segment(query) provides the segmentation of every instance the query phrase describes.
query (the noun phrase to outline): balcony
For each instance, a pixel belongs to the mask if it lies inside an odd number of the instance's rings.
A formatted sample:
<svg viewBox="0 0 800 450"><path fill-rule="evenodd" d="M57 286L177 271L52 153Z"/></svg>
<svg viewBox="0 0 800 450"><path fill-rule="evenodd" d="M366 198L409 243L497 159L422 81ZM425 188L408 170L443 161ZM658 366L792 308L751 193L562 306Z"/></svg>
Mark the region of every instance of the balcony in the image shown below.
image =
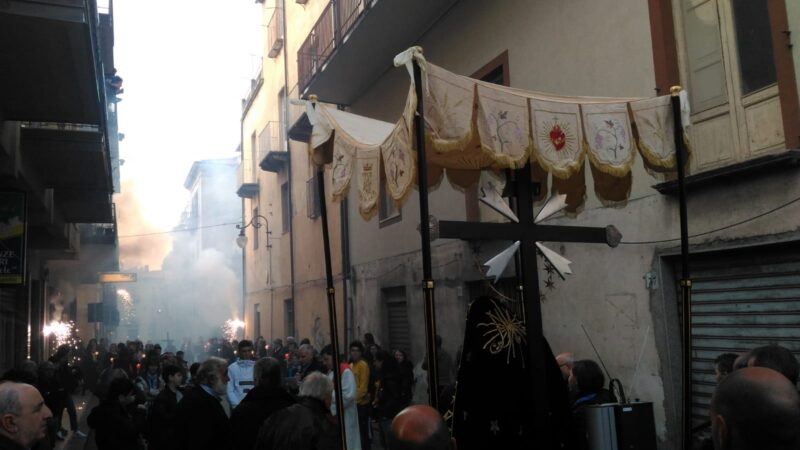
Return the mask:
<svg viewBox="0 0 800 450"><path fill-rule="evenodd" d="M417 43L424 33L445 14L457 0L411 0L399 1L377 0L339 0L329 2L298 52L298 76L301 95L317 94L321 101L343 105L349 105L392 66L392 59L398 53Z"/></svg>
<svg viewBox="0 0 800 450"><path fill-rule="evenodd" d="M258 142L260 161L260 168L265 171L277 173L283 168L288 161L288 153L286 150L286 145L284 129L279 121L270 121L264 128L258 136Z"/></svg>
<svg viewBox="0 0 800 450"><path fill-rule="evenodd" d="M40 1L6 0L0 10L0 81L0 104L5 120L33 120L74 123L101 124L104 111L103 74L101 69L98 26L99 18L95 0L44 0Z"/></svg>
<svg viewBox="0 0 800 450"><path fill-rule="evenodd" d="M238 167L237 174L237 195L242 198L254 198L258 193L258 182L254 172L254 164L252 158L245 156L241 161Z"/></svg>
<svg viewBox="0 0 800 450"><path fill-rule="evenodd" d="M115 210L112 204L112 212L113 220L111 223L103 224L82 224L79 228L80 230L81 244L94 245L117 245L117 241L118 237Z"/></svg>
<svg viewBox="0 0 800 450"><path fill-rule="evenodd" d="M268 57L275 58L279 55L284 43L283 14L283 8L275 8L272 16L269 22L267 31L268 39Z"/></svg>
<svg viewBox="0 0 800 450"><path fill-rule="evenodd" d="M42 187L53 191L54 206L60 211L64 221L72 223L111 223L113 216L112 212L111 193L113 189L110 173L109 156L104 135L97 126L74 124L35 122L23 122L20 127L20 156L27 168L25 177L34 177Z"/></svg>

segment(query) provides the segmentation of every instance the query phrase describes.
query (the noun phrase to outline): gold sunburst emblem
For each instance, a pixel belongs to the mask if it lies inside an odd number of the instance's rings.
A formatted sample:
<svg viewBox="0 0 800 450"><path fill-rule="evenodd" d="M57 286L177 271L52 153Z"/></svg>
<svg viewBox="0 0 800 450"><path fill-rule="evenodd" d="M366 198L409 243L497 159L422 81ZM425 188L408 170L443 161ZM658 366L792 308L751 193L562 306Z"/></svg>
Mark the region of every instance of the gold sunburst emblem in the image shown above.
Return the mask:
<svg viewBox="0 0 800 450"><path fill-rule="evenodd" d="M486 313L490 321L486 323L479 323L478 328L488 328L483 334L486 340L482 348L494 355L506 351L506 363L509 364L512 358L516 358L519 351L521 356L521 345L526 342L526 333L524 325L510 310L500 307L492 300L493 309Z"/></svg>

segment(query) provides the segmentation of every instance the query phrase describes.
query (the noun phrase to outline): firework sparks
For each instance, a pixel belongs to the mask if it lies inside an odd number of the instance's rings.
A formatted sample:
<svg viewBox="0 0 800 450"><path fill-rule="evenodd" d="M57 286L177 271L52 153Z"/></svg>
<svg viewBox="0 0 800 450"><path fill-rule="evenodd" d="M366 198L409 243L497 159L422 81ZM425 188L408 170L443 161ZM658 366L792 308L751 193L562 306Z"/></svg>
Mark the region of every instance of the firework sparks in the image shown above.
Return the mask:
<svg viewBox="0 0 800 450"><path fill-rule="evenodd" d="M129 324L135 320L136 316L131 294L127 290L123 289L117 289L117 295L121 303L121 320Z"/></svg>
<svg viewBox="0 0 800 450"><path fill-rule="evenodd" d="M57 346L68 344L72 344L72 333L74 326L71 322L50 321L50 324L43 327L43 334L46 336L54 336Z"/></svg>
<svg viewBox="0 0 800 450"><path fill-rule="evenodd" d="M244 330L245 326L244 322L238 319L228 319L224 324L222 328L226 340L231 341L235 339L237 335L237 332L239 329Z"/></svg>

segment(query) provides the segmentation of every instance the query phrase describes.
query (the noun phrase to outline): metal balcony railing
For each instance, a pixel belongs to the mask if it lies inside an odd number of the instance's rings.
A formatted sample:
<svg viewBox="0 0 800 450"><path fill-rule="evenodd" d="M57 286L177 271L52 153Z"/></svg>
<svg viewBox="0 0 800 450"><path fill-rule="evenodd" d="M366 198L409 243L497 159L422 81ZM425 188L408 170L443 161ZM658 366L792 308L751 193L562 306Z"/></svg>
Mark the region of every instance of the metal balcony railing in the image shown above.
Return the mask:
<svg viewBox="0 0 800 450"><path fill-rule="evenodd" d="M251 156L247 154L245 154L243 159L241 160L237 169L237 195L244 198L253 198L258 192L258 183L255 170L256 164Z"/></svg>
<svg viewBox="0 0 800 450"><path fill-rule="evenodd" d="M268 25L268 47L269 51L268 56L271 58L275 58L279 55L284 43L283 14L283 8L275 8Z"/></svg>
<svg viewBox="0 0 800 450"><path fill-rule="evenodd" d="M111 208L112 222L105 224L80 224L80 239L81 243L86 244L115 245L117 242L117 226L115 204L112 203Z"/></svg>
<svg viewBox="0 0 800 450"><path fill-rule="evenodd" d="M280 121L270 121L267 124L258 135L258 141L259 159L265 158L269 152L284 151L286 150L285 131Z"/></svg>
<svg viewBox="0 0 800 450"><path fill-rule="evenodd" d="M375 0L335 0L328 3L308 36L298 51L298 73L300 90L304 91L314 76L324 65L335 49L345 41L348 35L358 23L358 19L372 6Z"/></svg>

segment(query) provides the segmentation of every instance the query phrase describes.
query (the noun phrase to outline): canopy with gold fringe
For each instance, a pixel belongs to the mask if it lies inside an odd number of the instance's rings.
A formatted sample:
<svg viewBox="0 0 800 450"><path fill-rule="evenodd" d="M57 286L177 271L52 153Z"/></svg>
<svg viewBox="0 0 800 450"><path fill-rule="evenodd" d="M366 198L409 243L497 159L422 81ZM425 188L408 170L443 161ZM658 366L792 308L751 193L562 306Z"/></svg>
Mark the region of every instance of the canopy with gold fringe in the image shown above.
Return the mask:
<svg viewBox="0 0 800 450"><path fill-rule="evenodd" d="M589 160L596 195L604 205L625 206L632 184L631 170L638 152L647 171L654 176L676 170L674 122L669 96L645 98L568 97L523 90L492 84L455 74L426 61L418 47L413 47L395 57L395 65L410 67L413 59L422 69L425 128L429 186L437 186L445 174L452 185L464 189L480 181L480 170L518 169L531 161L534 181L542 183L539 200L547 197L548 174L552 176L552 190L567 195L567 213L578 213L585 199L585 160ZM385 178L388 193L395 202L402 203L416 184L416 153L413 147L413 121L417 100L412 79L402 117L394 124L341 111L330 105L306 103L306 112L312 128L310 143L313 162L330 165L332 196L337 200L346 195L353 181L358 191L359 212L367 220L378 210L380 179ZM689 110L685 92L680 93L683 126L689 125Z"/></svg>

